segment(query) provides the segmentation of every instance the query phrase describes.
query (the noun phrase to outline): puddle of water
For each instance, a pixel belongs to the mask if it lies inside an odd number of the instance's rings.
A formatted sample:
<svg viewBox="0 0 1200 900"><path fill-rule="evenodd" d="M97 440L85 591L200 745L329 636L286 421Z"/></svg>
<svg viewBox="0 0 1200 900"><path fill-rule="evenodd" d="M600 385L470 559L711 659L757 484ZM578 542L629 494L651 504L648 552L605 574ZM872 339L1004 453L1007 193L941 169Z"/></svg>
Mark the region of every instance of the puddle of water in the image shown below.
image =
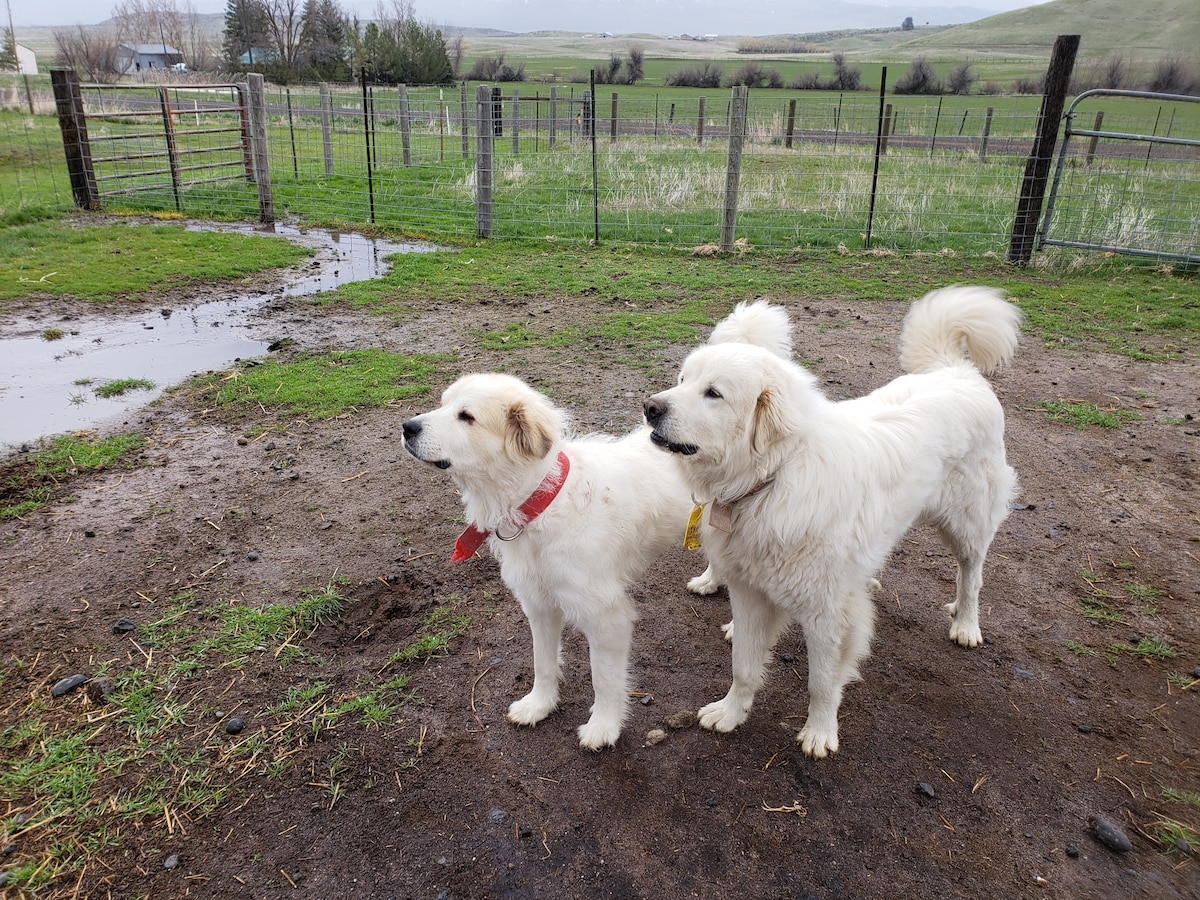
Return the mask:
<svg viewBox="0 0 1200 900"><path fill-rule="evenodd" d="M269 344L252 335L248 315L277 296L298 297L331 290L340 285L382 276L388 268L385 257L402 252L427 252L437 249L429 245L381 241L356 234L298 229L277 225L273 233L319 250L305 272L277 290L187 307L113 316L93 316L36 324L39 335L0 339L0 453L42 437L96 427L142 407L168 387L200 372L223 368L234 361L264 355ZM143 378L154 383L154 389L132 391L121 397L105 399L96 396L95 388L108 381ZM68 332L61 340L47 341L40 337L41 329L52 326ZM248 227L229 229L246 233L264 233Z"/></svg>

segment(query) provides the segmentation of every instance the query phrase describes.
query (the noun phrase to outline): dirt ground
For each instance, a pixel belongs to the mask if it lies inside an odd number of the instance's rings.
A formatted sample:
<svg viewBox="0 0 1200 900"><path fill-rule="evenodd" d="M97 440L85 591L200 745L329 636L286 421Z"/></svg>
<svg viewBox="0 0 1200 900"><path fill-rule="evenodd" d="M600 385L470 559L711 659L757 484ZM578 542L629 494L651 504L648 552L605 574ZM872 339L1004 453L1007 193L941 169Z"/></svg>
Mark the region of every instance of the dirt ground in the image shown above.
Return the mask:
<svg viewBox="0 0 1200 900"><path fill-rule="evenodd" d="M704 561L679 549L663 557L634 589L641 613L631 665L637 699L618 747L598 754L579 750L575 732L591 705L586 646L567 632L562 710L531 730L509 725L504 711L532 682L529 629L490 557L447 565L462 513L448 476L418 464L402 450L401 421L435 404L435 397L322 422L229 420L180 391L127 422L149 437L141 464L75 482L75 500L0 526L0 652L34 665L0 685L0 730L10 726L64 674L154 665L133 634L113 634L115 620L152 621L155 605L190 585L206 599L282 602L341 577L349 606L302 642L313 658L284 669L266 652L240 670L216 669L182 685L185 739L209 746L236 739L217 727L212 709L245 717L245 736L277 726L265 712L290 688L323 678L346 690L376 676L435 606L450 603L472 623L445 656L411 668L413 701L382 728L346 724L295 750L282 774L236 773L221 804L207 816L123 830L119 843L96 855L72 890L89 897L605 898L620 897L1198 898L1200 863L1185 846L1168 853L1151 838L1164 816L1197 827L1198 809L1166 799L1162 790L1200 792L1200 685L1186 688L1200 662L1197 462L1200 392L1196 360L1161 365L1055 347L1027 333L1014 365L993 380L1008 417L1008 453L1022 480L1020 499L995 541L985 571L982 648L967 651L949 642L944 604L953 596L954 561L929 530L911 532L882 571L877 636L861 682L849 687L841 709L840 752L821 762L803 757L794 740L808 702L801 634L787 634L748 722L727 736L702 730L685 715L724 694L730 677L726 599L693 597L683 587ZM485 351L477 332L524 319L545 330L610 310L604 297L516 303L496 296L467 307L433 304L401 322L278 300L258 316L263 339L293 338L297 350L364 347L458 353L435 392L462 372L501 368L525 378L574 413L579 430L624 430L639 422L641 398L671 382L688 345L655 350L648 367L628 364L629 348L598 343L582 349ZM850 303L817 297L777 296L795 319L797 350L835 397L854 397L897 375L897 328L910 296L898 285L895 302ZM1075 429L1048 421L1036 404L1059 398L1139 411L1141 419L1120 429ZM342 793L333 801L321 785L335 747L343 749ZM0 869L45 846L46 833L31 834L5 849ZM1121 853L1097 839L1095 816L1117 825L1133 845ZM1101 626L1083 615L1084 602L1101 597L1117 610L1120 623ZM1131 651L1143 637L1159 639L1180 654L1164 661ZM96 713L81 691L55 701L64 717ZM248 424L272 424L269 436L239 443ZM21 797L0 797L6 817L24 809Z"/></svg>

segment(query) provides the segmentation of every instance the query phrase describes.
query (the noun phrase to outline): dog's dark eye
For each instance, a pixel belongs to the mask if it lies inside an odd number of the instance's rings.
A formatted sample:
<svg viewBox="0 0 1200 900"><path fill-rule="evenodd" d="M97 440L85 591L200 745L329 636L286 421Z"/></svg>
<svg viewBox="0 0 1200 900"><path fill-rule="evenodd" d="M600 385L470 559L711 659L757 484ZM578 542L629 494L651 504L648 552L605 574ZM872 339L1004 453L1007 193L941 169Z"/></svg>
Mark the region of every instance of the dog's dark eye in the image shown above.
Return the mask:
<svg viewBox="0 0 1200 900"><path fill-rule="evenodd" d="M722 399L721 393L714 387L710 386L704 393L704 397L711 399Z"/></svg>
<svg viewBox="0 0 1200 900"><path fill-rule="evenodd" d="M470 413L465 410L459 412L457 418L460 420L469 423L475 423L475 418Z"/></svg>

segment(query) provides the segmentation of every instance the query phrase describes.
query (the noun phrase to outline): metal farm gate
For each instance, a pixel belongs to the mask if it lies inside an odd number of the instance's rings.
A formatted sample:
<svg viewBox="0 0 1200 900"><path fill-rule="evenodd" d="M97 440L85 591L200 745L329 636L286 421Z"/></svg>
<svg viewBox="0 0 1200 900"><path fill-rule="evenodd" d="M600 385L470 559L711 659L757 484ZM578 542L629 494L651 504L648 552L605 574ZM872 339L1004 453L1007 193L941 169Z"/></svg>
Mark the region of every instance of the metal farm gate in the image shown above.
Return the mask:
<svg viewBox="0 0 1200 900"><path fill-rule="evenodd" d="M182 195L204 190L204 186L254 180L245 84L218 84L177 86L81 85L69 79L55 82L56 101L76 203L83 208L94 209L132 195L162 194L166 205L182 211Z"/></svg>
<svg viewBox="0 0 1200 900"><path fill-rule="evenodd" d="M1200 263L1200 97L1113 89L1095 89L1077 95L1065 115L1065 129L1039 235L1038 250L1047 245L1108 252L1186 263ZM1075 128L1075 117L1096 107L1103 97L1108 108L1096 109L1090 128ZM1072 144L1072 139L1086 138L1087 144Z"/></svg>

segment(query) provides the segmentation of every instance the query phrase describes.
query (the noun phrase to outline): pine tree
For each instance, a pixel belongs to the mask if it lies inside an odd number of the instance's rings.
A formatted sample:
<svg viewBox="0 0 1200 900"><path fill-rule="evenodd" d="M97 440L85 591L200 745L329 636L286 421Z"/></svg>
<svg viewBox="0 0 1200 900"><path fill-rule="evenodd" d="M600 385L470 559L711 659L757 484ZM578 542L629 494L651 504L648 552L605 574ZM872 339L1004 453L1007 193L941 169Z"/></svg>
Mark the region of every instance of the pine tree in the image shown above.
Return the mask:
<svg viewBox="0 0 1200 900"><path fill-rule="evenodd" d="M248 66L240 60L243 55L270 45L266 11L263 0L227 0L223 52L226 63L231 69L240 69ZM250 57L248 68L259 68L267 61Z"/></svg>

